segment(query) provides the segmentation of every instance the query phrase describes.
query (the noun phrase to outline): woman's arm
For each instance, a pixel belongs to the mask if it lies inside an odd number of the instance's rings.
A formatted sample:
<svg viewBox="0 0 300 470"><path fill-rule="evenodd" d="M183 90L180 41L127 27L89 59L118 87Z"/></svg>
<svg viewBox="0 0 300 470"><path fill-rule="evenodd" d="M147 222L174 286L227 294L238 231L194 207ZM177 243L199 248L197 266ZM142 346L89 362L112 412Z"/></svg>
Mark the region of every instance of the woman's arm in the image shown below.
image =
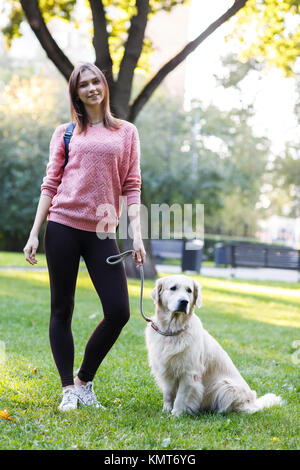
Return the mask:
<svg viewBox="0 0 300 470"><path fill-rule="evenodd" d="M48 214L52 199L49 195L41 194L37 209L35 218L33 226L31 230L29 238L26 245L23 250L25 255L25 259L32 265L37 263L35 257L39 242L38 236L43 223L46 218Z"/></svg>
<svg viewBox="0 0 300 470"><path fill-rule="evenodd" d="M140 204L135 203L128 206L128 214L130 221L130 226L132 230L133 236L133 249L135 250L133 254L133 259L135 263L141 263L136 266L138 267L146 263L146 254L143 243L142 238L141 232L140 217Z"/></svg>
<svg viewBox="0 0 300 470"><path fill-rule="evenodd" d="M39 243L38 236L43 223L47 216L52 199L57 192L57 189L61 181L63 172L63 165L65 162L65 146L63 137L67 124L62 124L56 128L51 138L50 145L50 155L46 170L46 175L43 179L43 182L41 186L41 194L37 209L34 223L30 233L30 235L26 245L23 250L27 261L31 264L36 264L37 262L35 256Z"/></svg>

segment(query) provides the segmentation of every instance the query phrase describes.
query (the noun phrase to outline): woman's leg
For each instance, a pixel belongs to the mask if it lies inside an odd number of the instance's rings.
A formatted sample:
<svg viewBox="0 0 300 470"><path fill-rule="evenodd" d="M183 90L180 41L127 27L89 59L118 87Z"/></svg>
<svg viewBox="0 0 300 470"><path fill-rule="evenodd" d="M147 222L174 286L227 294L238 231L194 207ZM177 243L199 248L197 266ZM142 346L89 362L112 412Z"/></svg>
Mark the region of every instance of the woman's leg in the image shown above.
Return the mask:
<svg viewBox="0 0 300 470"><path fill-rule="evenodd" d="M78 374L78 378L84 382L92 381L100 364L117 339L122 329L129 319L130 312L126 274L122 263L115 265L107 265L106 258L111 255L118 254L119 250L115 240L107 238L103 240L99 239L96 234L91 232L86 235L85 231L82 254L87 266L92 281L101 301L103 309L104 317L91 336L87 344L82 365Z"/></svg>
<svg viewBox="0 0 300 470"><path fill-rule="evenodd" d="M74 344L71 328L71 323L74 306L74 297L80 257L80 247L78 233L77 229L54 222L49 221L46 228L44 242L50 280L51 296L51 312L49 332L51 348L56 365L59 372L63 388L73 384Z"/></svg>

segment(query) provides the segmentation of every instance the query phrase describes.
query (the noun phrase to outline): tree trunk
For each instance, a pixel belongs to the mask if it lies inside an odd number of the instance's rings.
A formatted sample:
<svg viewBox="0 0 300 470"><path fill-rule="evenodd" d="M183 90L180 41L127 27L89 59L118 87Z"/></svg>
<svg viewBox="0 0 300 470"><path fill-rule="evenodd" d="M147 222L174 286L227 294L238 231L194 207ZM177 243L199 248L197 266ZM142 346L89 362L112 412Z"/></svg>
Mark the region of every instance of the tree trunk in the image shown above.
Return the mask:
<svg viewBox="0 0 300 470"><path fill-rule="evenodd" d="M151 241L148 237L147 239L143 239L143 241L146 253L146 262L144 266L143 265L144 271L144 277L148 279L153 279L156 277L157 273L154 260L152 256ZM130 256L125 259L125 267L126 275L131 278L139 279L140 277L139 269L136 264L133 260L132 256ZM125 251L133 249L131 237L126 239L122 240L121 239L122 251Z"/></svg>
<svg viewBox="0 0 300 470"><path fill-rule="evenodd" d="M73 65L59 47L49 31L43 18L37 0L20 0L23 10L30 26L47 55L64 77L65 77L68 81L73 69Z"/></svg>

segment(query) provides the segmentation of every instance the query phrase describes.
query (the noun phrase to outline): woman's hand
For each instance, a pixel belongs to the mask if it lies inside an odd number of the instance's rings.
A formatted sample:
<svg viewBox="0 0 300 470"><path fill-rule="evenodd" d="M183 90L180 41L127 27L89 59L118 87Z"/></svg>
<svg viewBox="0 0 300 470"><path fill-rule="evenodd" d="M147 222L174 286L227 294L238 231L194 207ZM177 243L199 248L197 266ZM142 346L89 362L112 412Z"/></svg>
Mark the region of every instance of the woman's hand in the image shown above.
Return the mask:
<svg viewBox="0 0 300 470"><path fill-rule="evenodd" d="M143 243L142 238L135 238L133 242L133 246L134 252L132 256L135 263L138 263L136 267L138 268L146 262L146 254Z"/></svg>
<svg viewBox="0 0 300 470"><path fill-rule="evenodd" d="M23 251L25 255L25 259L31 264L33 265L37 263L37 261L35 258L36 253L39 243L39 241L38 236L30 235L30 236L25 247L24 247Z"/></svg>

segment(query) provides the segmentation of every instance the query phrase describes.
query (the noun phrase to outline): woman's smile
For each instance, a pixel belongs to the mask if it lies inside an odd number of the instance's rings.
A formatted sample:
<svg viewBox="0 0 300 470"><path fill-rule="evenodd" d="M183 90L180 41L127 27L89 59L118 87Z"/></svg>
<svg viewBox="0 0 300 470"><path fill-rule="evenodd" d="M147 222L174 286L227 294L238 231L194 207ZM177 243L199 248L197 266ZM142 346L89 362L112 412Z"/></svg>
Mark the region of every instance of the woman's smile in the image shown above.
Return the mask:
<svg viewBox="0 0 300 470"><path fill-rule="evenodd" d="M81 79L78 85L78 90L77 88L78 96L82 102L86 104L91 100L94 101L98 101L103 99L103 85L100 80L93 72L89 71L84 71L81 75Z"/></svg>

